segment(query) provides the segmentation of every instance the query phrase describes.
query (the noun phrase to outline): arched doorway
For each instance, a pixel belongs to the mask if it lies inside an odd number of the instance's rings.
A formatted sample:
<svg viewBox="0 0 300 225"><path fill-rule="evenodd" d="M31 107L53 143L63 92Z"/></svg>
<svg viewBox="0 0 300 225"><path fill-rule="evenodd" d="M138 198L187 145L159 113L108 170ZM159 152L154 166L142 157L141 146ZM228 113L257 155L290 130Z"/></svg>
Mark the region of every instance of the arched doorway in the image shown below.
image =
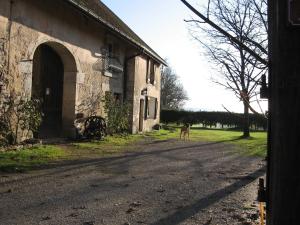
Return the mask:
<svg viewBox="0 0 300 225"><path fill-rule="evenodd" d="M48 42L38 46L34 53L33 60L32 89L32 98L39 98L42 102L43 120L39 130L35 136L39 138L51 138L65 136L74 136L74 128L73 123L75 116L76 83L76 77L77 73L76 64L73 55L61 44L53 42Z"/></svg>

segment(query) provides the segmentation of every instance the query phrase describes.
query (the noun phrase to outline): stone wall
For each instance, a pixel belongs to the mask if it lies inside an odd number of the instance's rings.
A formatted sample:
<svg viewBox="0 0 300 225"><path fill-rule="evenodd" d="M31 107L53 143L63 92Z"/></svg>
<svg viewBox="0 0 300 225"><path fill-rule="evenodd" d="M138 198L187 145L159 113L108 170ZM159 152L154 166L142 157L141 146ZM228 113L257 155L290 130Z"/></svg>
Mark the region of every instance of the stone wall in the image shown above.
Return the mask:
<svg viewBox="0 0 300 225"><path fill-rule="evenodd" d="M110 44L114 46L113 54L117 57L121 64L124 65L125 58L136 53L137 50L131 45L120 39L94 20L88 18L62 1L42 0L44 1L28 0L16 0L12 2L8 0L2 0L0 11L0 66L4 65L8 50L9 48L9 72L7 77L9 80L8 91L25 98L30 98L32 89L32 77L35 51L40 45L45 44L49 46L59 54L64 65L63 118L64 133L72 136L74 133L73 122L77 114L81 113L85 116L96 115L104 116L103 107L101 100L107 90L113 92L123 95L124 72L107 74L103 72L103 50ZM159 99L159 71L157 71L157 81L155 85L147 85L143 77L145 73L145 61L142 56L132 60L134 66L128 65L129 69L127 84L127 90L128 100L132 101L133 109L132 131L136 132L138 127L139 103L141 96L141 90L146 87L149 89L149 95L157 96ZM145 121L145 130L149 130L153 125L159 121L159 117L156 121Z"/></svg>
<svg viewBox="0 0 300 225"><path fill-rule="evenodd" d="M8 64L7 59L8 51L7 53L9 43L8 38L9 24L8 22L9 6L8 2L1 2L1 6L0 11L4 12L0 14L0 84L1 88L0 93L1 94L0 99L1 100L2 95L5 90L5 80L7 77L3 75L7 75Z"/></svg>
<svg viewBox="0 0 300 225"><path fill-rule="evenodd" d="M160 119L159 115L160 109L159 103L157 110L157 119L145 119L143 114L143 118L140 118L140 100L143 99L145 100L146 96L157 98L158 104L160 101L160 67L158 66L155 71L155 78L154 85L148 82L146 78L147 70L147 62L148 58L144 56L138 56L135 58L134 65L130 68L132 69L131 74L130 78L133 83L133 91L131 95L133 104L132 130L133 133L137 133L139 130L139 125L140 119L144 119L143 120L143 127L142 131L148 131L152 130L153 126L159 123ZM142 94L142 91L147 89L147 94Z"/></svg>

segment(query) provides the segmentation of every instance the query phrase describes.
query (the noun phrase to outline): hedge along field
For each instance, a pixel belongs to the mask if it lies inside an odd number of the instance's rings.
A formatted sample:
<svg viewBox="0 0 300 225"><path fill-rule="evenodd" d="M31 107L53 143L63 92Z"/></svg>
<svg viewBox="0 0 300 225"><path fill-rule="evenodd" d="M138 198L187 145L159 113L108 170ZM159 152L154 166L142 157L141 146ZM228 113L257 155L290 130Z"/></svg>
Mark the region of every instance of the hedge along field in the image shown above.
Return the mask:
<svg viewBox="0 0 300 225"><path fill-rule="evenodd" d="M225 128L240 129L243 125L243 114L239 113L218 112L214 112L198 111L199 112L188 111L166 110L161 110L161 122L167 124L174 123L178 124L187 123L194 125L201 125L206 128ZM267 118L262 115L253 114L249 115L250 128L253 130L260 130L267 131Z"/></svg>

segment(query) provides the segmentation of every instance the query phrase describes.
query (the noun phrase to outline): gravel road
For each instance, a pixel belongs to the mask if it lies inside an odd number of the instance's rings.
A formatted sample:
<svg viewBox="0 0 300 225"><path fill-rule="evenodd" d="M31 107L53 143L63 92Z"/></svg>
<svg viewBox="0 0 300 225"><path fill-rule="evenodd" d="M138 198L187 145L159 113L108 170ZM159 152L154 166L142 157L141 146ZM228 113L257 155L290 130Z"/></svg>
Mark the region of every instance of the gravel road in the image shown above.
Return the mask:
<svg viewBox="0 0 300 225"><path fill-rule="evenodd" d="M109 158L88 159L69 162L49 168L18 174L0 174L0 225L7 225L99 225L132 225L145 224L152 225L203 224L207 225L226 224L256 224L257 216L257 207L255 203L257 181L258 177L264 176L264 163L260 158L243 156L233 153L233 146L226 143L187 142L174 140L166 141L150 141L137 145L137 150Z"/></svg>

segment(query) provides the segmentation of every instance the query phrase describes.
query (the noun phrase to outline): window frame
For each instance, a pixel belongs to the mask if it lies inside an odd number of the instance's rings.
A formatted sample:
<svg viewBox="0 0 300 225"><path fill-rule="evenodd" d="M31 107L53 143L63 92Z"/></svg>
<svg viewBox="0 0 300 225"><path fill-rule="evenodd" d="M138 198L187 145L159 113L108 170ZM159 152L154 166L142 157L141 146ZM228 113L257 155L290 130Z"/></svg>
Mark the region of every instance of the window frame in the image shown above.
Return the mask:
<svg viewBox="0 0 300 225"><path fill-rule="evenodd" d="M146 96L145 99L145 119L153 119L153 120L157 119L158 111L158 98L153 97L149 96ZM150 108L151 106L154 107L153 111L153 115L151 115L151 111ZM150 103L152 104L154 105L150 105Z"/></svg>
<svg viewBox="0 0 300 225"><path fill-rule="evenodd" d="M155 85L156 81L156 76L155 76L156 74L157 66L154 60L150 58L147 59L146 72L146 83L149 84Z"/></svg>

